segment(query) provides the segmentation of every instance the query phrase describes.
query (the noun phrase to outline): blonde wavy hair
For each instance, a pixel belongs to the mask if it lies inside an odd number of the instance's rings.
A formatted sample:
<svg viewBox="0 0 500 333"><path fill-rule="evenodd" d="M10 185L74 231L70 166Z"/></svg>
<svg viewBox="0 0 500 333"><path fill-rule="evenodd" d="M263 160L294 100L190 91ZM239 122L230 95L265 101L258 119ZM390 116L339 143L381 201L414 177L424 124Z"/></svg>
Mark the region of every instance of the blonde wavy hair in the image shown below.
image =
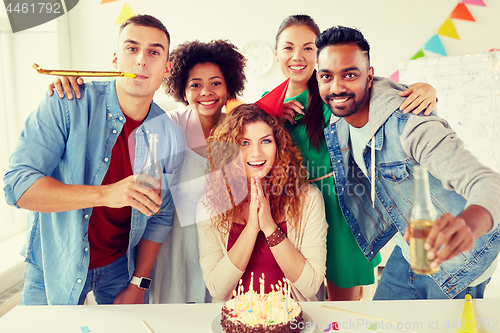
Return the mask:
<svg viewBox="0 0 500 333"><path fill-rule="evenodd" d="M228 234L233 222L243 219L241 215L244 199L250 191L249 180L246 175L243 163L235 163L240 155L240 141L243 136L246 125L257 122L264 122L272 129L277 150L274 164L267 176L262 179L264 190L269 196L270 207L273 219L277 222L282 222L284 217L293 228L297 227L304 198L304 189L306 189L308 174L306 168L302 166L302 158L299 151L294 145L290 136L279 120L263 111L255 104L242 104L234 109L212 132L208 139L209 145L209 155L207 172L206 205L211 218L211 225L224 235Z"/></svg>

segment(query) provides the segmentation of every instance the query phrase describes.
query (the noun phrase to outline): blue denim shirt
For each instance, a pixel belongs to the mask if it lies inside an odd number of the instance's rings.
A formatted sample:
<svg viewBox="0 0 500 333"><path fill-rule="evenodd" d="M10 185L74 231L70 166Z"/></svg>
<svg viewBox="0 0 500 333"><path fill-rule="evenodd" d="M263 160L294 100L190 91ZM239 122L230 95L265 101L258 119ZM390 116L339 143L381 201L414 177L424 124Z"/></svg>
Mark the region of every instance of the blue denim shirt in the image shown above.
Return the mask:
<svg viewBox="0 0 500 333"><path fill-rule="evenodd" d="M10 159L8 169L4 178L4 190L7 203L17 207L17 201L25 191L41 177L49 176L67 184L100 185L108 169L112 149L126 121L118 102L114 80L113 82L93 82L80 87L82 99L61 99L55 94L51 97L46 97L39 106L27 119L15 150ZM21 254L26 257L26 261L41 268L44 274L48 304L77 304L86 278L89 262L88 224L93 208L87 208L57 213L29 212L27 224L27 240ZM174 207L168 185L175 183L183 161L185 141L182 131L156 104L152 103L147 117L136 132L135 159L133 165L134 174L139 174L146 157L147 146L145 132L152 131L159 134L159 150L165 174L162 178L162 205L159 213L149 218L136 210L132 210L129 243L127 251L129 279L134 272L137 247L141 237L161 244L171 227Z"/></svg>
<svg viewBox="0 0 500 333"><path fill-rule="evenodd" d="M375 200L373 208L370 192L371 183L355 163L350 153L349 134L348 125L344 119L334 117L330 126L325 129L325 136L332 162L340 206L357 242L367 258L371 260L396 232L404 233L408 222L407 217L412 203L413 191L413 168L419 163L406 153L402 145L401 137L410 116L396 110L375 132ZM472 250L463 253L443 263L439 272L431 276L447 296L452 298L486 270L496 257L500 248L499 228L496 227L476 241ZM448 211L455 216L462 212L467 203L465 199L455 191L446 189L441 181L430 173L429 178L432 201L440 216ZM365 166L370 171L371 162L371 140L365 148L363 155ZM427 135L436 136L440 134L428 130ZM458 143L456 149L462 149ZM407 127L406 131L411 132Z"/></svg>

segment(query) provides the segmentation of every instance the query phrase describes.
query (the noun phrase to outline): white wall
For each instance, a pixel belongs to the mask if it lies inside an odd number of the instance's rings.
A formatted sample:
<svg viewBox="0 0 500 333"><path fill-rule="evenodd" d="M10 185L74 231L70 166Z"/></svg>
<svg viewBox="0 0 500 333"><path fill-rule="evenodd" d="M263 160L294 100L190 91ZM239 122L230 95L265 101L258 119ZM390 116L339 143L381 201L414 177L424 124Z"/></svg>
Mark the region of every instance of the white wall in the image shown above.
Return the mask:
<svg viewBox="0 0 500 333"><path fill-rule="evenodd" d="M285 17L291 14L303 13L312 15L322 30L337 24L357 27L362 31L372 46L372 64L377 75L388 76L397 70L399 63L409 60L430 38L444 22L457 4L459 0L307 0L251 0L173 1L151 0L127 0L127 4L137 13L154 15L164 22L171 34L173 46L185 41L197 39L204 41L221 38L230 40L239 47L252 40L262 40L274 48L274 39L278 26ZM117 28L115 22L125 2L117 1L101 5L101 0L86 0L80 2L68 15L70 27L72 62L75 69L111 69L111 56L117 41ZM487 7L467 5L477 22L453 20L462 41L441 37L449 55L486 51L492 48L500 48L500 26L500 0L484 0ZM261 77L249 77L243 100L250 102L258 98L263 92L277 85L283 78L276 63L270 72Z"/></svg>

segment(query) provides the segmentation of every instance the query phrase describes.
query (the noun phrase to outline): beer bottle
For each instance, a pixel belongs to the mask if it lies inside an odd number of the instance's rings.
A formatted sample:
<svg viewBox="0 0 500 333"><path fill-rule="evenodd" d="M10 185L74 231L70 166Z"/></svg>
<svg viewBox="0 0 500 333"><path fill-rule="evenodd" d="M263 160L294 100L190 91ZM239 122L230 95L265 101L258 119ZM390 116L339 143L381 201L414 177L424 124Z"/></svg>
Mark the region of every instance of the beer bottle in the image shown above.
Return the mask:
<svg viewBox="0 0 500 333"><path fill-rule="evenodd" d="M432 261L427 258L427 251L424 247L426 239L437 217L437 212L431 201L427 169L423 166L417 165L414 169L414 194L413 203L409 215L410 241L410 266L415 273L420 274L427 275L436 273L439 269L439 267L432 269L430 265Z"/></svg>
<svg viewBox="0 0 500 333"><path fill-rule="evenodd" d="M161 166L159 162L158 151L158 134L153 134L151 133L147 135L148 142L147 143L147 155L145 163L141 171L141 175L148 175L153 178L158 182L158 186L150 183L146 178L142 178L139 174L138 179L141 185L153 189L160 197L161 193L161 184L162 170ZM151 211L154 216L156 213Z"/></svg>

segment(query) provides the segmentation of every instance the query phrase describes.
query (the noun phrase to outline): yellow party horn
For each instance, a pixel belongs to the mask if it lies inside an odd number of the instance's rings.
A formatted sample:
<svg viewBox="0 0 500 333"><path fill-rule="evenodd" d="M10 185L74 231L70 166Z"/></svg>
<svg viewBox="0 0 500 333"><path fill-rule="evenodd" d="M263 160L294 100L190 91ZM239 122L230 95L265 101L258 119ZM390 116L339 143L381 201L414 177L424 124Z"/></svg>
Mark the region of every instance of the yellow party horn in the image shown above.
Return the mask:
<svg viewBox="0 0 500 333"><path fill-rule="evenodd" d="M459 328L457 333L477 333L477 328L473 309L472 304L472 299L471 295L467 294L465 297L465 300L464 307L461 319L459 324Z"/></svg>
<svg viewBox="0 0 500 333"><path fill-rule="evenodd" d="M122 77L135 78L136 74L124 72L112 71L91 71L69 70L49 70L40 68L35 62L32 67L37 70L38 73L43 74L51 75L68 76L92 77Z"/></svg>

